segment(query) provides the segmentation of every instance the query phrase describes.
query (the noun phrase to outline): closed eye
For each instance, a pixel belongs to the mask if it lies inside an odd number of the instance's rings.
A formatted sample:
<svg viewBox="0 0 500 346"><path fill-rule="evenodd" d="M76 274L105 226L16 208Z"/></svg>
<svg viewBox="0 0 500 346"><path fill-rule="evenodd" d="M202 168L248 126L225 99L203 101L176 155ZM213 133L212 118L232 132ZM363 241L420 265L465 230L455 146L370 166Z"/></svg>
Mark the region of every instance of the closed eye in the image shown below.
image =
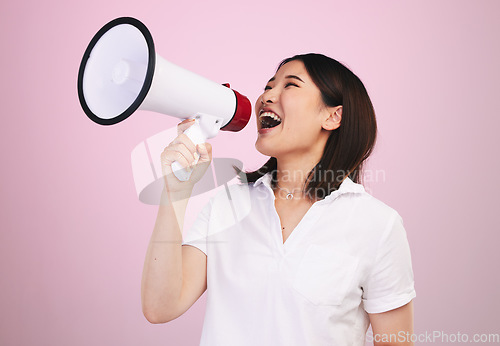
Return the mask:
<svg viewBox="0 0 500 346"><path fill-rule="evenodd" d="M285 87L285 88L291 86L300 87L297 84L290 82L286 84ZM272 87L267 85L267 86L264 87L264 91L272 89Z"/></svg>

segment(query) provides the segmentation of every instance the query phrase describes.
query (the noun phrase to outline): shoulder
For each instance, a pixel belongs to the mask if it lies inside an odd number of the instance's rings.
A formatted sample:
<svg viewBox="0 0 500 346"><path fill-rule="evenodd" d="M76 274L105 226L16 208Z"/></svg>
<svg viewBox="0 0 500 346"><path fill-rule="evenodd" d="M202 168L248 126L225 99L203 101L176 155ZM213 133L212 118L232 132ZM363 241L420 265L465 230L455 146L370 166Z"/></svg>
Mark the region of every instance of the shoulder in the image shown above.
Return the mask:
<svg viewBox="0 0 500 346"><path fill-rule="evenodd" d="M252 205L252 200L255 198L253 188L253 184L239 183L234 184L227 184L219 189L213 196L210 201L212 208L212 213L214 217L220 216L222 218L229 218L230 215L234 216L237 220L241 220L250 213Z"/></svg>
<svg viewBox="0 0 500 346"><path fill-rule="evenodd" d="M352 227L361 231L370 233L369 234L378 238L381 237L391 228L397 223L402 223L402 219L398 212L394 208L390 206L366 192L352 194L351 193L342 195L340 199L346 210L349 215L349 220Z"/></svg>
<svg viewBox="0 0 500 346"><path fill-rule="evenodd" d="M360 215L371 218L379 218L386 219L391 218L398 214L398 213L395 209L379 199L373 196L366 192L360 194L353 199L354 208L354 212Z"/></svg>
<svg viewBox="0 0 500 346"><path fill-rule="evenodd" d="M342 210L345 228L345 236L351 249L355 249L356 253L367 260L367 266L372 266L376 258L390 253L398 258L402 258L407 255L408 243L406 231L403 225L403 221L396 209L367 193L363 192L358 194L344 194L339 200L339 205L343 205L345 209Z"/></svg>
<svg viewBox="0 0 500 346"><path fill-rule="evenodd" d="M215 193L211 199L212 203L216 204L219 203L226 203L231 200L235 203L244 202L248 201L252 190L253 190L253 183L249 184L243 183L237 183L235 184L227 184L223 187L221 187Z"/></svg>

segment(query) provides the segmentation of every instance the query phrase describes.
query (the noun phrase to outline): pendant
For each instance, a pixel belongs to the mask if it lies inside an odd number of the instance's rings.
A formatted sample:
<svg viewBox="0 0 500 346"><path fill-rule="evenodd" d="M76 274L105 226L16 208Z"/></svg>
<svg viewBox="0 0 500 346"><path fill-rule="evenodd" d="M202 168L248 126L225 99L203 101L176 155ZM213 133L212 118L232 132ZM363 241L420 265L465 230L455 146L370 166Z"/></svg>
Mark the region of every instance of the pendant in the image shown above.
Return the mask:
<svg viewBox="0 0 500 346"><path fill-rule="evenodd" d="M286 199L289 200L293 199L294 197L292 193L288 193L286 196Z"/></svg>

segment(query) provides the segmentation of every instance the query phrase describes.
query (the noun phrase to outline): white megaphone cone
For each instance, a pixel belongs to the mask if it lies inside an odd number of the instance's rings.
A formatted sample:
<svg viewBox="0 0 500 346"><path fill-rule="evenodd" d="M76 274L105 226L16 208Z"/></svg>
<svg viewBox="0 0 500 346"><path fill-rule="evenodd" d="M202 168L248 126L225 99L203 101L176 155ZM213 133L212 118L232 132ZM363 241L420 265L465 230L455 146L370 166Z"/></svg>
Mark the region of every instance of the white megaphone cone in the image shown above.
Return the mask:
<svg viewBox="0 0 500 346"><path fill-rule="evenodd" d="M197 118L195 124L188 128L185 133L195 144L200 144L217 134L219 130L238 131L244 128L248 122L251 114L251 105L249 99L225 85L221 85L175 65L156 54L152 37L146 26L138 20L130 17L123 17L111 21L98 31L91 41L85 52L80 66L78 78L78 94L82 108L90 119L101 125L112 125L124 120L137 110L148 110L169 115L183 119L193 117ZM174 162L172 169L177 178L182 181L188 180L190 175L178 162Z"/></svg>

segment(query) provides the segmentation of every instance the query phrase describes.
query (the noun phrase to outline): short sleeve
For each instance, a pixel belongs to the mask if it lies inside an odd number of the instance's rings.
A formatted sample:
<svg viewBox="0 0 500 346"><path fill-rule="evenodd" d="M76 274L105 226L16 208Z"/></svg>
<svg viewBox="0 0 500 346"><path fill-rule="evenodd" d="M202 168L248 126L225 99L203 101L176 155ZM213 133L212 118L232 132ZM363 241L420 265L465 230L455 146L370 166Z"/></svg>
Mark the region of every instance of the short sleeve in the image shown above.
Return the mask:
<svg viewBox="0 0 500 346"><path fill-rule="evenodd" d="M365 311L369 313L379 313L388 311L402 306L408 303L416 296L410 250L402 219L399 214L395 212L379 243L376 257L367 280L363 286L363 302Z"/></svg>
<svg viewBox="0 0 500 346"><path fill-rule="evenodd" d="M209 227L209 222L212 209L212 198L209 203L206 204L196 218L192 225L183 236L183 240L182 245L190 245L195 247L199 249L207 255L207 238Z"/></svg>

